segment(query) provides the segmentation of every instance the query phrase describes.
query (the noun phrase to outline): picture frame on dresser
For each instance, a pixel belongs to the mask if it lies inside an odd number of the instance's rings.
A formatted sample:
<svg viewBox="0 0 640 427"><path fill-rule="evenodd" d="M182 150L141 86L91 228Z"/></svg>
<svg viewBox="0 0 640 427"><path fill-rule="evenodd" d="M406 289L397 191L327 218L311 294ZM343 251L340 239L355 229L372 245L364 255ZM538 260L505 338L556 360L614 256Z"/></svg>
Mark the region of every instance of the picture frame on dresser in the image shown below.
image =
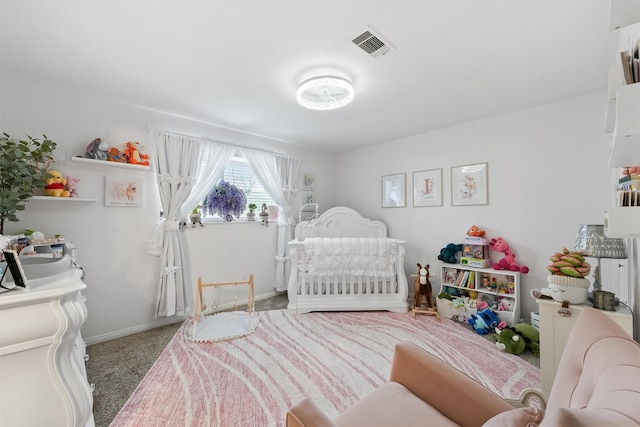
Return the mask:
<svg viewBox="0 0 640 427"><path fill-rule="evenodd" d="M20 287L27 289L29 288L26 276L25 276L17 251L10 249L2 249L3 257L7 265L6 271L2 272L2 276L0 279L0 287L6 290L11 290ZM4 279L8 270L13 278L14 286L6 286Z"/></svg>

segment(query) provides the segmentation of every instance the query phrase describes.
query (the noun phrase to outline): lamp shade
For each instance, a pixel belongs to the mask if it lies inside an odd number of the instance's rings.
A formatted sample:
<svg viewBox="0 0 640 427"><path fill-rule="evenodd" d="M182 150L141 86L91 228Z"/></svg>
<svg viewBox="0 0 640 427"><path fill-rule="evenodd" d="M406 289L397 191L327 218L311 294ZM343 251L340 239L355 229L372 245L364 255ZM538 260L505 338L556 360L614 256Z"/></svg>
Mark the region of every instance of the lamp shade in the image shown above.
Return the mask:
<svg viewBox="0 0 640 427"><path fill-rule="evenodd" d="M606 237L604 233L604 225L580 224L576 238L575 249L581 251L586 256L594 258L606 258L623 259L627 258L626 246L623 239Z"/></svg>

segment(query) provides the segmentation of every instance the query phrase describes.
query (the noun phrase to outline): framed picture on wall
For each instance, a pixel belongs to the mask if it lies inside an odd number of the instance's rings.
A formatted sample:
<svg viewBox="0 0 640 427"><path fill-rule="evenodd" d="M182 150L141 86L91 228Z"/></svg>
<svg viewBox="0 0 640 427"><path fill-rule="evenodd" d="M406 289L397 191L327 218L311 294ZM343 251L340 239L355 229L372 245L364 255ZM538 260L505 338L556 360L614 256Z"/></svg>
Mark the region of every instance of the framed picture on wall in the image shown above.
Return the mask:
<svg viewBox="0 0 640 427"><path fill-rule="evenodd" d="M316 180L315 176L316 175L312 172L306 171L308 172L303 172L303 186L304 190L311 190L315 189Z"/></svg>
<svg viewBox="0 0 640 427"><path fill-rule="evenodd" d="M406 207L406 173L402 173L398 174L382 176L382 208L393 207Z"/></svg>
<svg viewBox="0 0 640 427"><path fill-rule="evenodd" d="M134 177L120 176L105 176L105 206L112 207L142 207L142 191L143 181Z"/></svg>
<svg viewBox="0 0 640 427"><path fill-rule="evenodd" d="M425 171L413 172L413 206L416 207L443 206L442 193L442 169L434 169Z"/></svg>
<svg viewBox="0 0 640 427"><path fill-rule="evenodd" d="M452 206L488 205L488 163L480 163L454 167L451 168L451 200Z"/></svg>

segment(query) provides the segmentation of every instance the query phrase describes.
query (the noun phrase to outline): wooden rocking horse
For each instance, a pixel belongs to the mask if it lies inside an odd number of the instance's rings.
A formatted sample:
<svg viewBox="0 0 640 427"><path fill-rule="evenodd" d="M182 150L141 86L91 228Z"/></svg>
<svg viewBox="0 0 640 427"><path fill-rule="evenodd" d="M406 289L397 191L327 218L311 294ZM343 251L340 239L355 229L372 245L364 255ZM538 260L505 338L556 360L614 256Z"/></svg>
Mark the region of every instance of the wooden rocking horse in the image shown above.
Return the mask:
<svg viewBox="0 0 640 427"><path fill-rule="evenodd" d="M411 312L412 316L420 314L434 315L439 318L437 310L434 306L432 295L432 286L429 279L429 271L430 265L426 264L424 267L419 263L417 263L418 271L418 275L412 275L412 277L416 277L414 284L414 307ZM428 310L422 310L422 297L424 296L428 306Z"/></svg>

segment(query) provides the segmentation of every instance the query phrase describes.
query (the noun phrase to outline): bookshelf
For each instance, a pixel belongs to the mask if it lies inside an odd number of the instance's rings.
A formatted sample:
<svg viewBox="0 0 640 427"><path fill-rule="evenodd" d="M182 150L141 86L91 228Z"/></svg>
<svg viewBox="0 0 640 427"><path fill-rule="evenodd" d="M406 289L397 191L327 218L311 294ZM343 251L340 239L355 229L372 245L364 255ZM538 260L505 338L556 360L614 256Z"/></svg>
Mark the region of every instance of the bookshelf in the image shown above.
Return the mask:
<svg viewBox="0 0 640 427"><path fill-rule="evenodd" d="M609 97L605 123L605 132L609 135L610 145L609 167L614 168L621 168L640 165L640 93L640 0L610 0L610 30L616 32L618 41L615 54L615 62L609 72ZM640 238L640 209L637 191L625 200L620 195L620 186L615 186L616 196L615 206L607 210L605 217L605 232L609 237L628 238Z"/></svg>
<svg viewBox="0 0 640 427"><path fill-rule="evenodd" d="M460 321L466 321L471 315L477 313L476 307L478 301L486 301L490 307L495 306L493 310L500 320L512 325L520 321L520 273L507 270L496 270L488 268L479 268L456 264L442 263L441 268L441 287L436 299L439 315L449 318L456 318ZM508 307L508 309L502 309L498 307Z"/></svg>

